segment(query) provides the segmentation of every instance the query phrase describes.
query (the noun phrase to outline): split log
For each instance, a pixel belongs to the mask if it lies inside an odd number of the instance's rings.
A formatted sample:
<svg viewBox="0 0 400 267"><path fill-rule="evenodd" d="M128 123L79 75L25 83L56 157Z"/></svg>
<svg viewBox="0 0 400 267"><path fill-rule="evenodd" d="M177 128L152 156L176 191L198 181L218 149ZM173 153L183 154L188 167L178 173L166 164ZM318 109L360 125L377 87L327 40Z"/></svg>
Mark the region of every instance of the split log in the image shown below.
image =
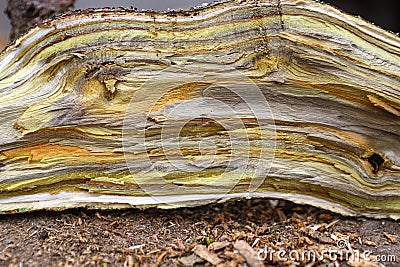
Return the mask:
<svg viewBox="0 0 400 267"><path fill-rule="evenodd" d="M400 38L361 19L347 15L328 5L307 0L249 1L230 1L188 11L160 13L113 9L98 9L72 13L47 21L26 33L1 54L0 64L0 209L3 213L42 209L87 208L170 207L194 205L233 198L252 197L272 197L310 204L344 214L400 218L400 56Z"/></svg>

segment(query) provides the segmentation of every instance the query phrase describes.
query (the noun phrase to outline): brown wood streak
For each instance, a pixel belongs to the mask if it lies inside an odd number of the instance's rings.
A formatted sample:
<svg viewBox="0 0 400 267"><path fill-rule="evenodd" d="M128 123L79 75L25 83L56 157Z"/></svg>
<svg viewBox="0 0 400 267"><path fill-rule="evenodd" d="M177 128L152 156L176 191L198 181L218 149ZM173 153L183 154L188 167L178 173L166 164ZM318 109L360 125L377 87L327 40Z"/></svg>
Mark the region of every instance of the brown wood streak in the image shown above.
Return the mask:
<svg viewBox="0 0 400 267"><path fill-rule="evenodd" d="M191 12L173 13L136 12L128 10L91 10L70 13L37 26L10 45L0 56L0 187L0 212L20 212L39 209L60 209L76 207L102 208L143 207L156 206L161 207L198 205L221 199L248 197L275 197L322 207L342 214L400 218L400 56L400 41L398 37L357 18L342 13L333 7L308 0L257 1L249 0L224 2Z"/></svg>

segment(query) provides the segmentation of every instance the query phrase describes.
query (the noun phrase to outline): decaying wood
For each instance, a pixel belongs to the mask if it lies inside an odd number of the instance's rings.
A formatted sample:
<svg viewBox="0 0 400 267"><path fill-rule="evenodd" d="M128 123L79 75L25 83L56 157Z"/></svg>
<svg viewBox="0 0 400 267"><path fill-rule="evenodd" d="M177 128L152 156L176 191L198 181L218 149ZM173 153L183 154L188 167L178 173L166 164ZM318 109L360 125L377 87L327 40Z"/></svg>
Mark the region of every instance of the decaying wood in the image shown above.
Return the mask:
<svg viewBox="0 0 400 267"><path fill-rule="evenodd" d="M250 1L226 2L187 12L158 13L100 9L69 14L47 22L31 30L3 52L0 63L0 210L4 212L76 207L121 208L132 206L154 206L163 207L197 205L221 199L248 197L265 197L282 198L318 206L345 214L399 218L400 212L400 90L400 38L360 19L349 16L328 5L306 0Z"/></svg>

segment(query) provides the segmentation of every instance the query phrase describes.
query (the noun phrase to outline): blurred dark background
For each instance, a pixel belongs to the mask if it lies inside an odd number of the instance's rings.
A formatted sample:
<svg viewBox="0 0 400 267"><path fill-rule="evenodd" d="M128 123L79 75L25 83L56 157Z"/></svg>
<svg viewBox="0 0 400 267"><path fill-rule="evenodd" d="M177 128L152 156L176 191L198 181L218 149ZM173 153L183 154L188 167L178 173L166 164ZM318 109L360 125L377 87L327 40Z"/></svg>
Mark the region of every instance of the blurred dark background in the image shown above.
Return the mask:
<svg viewBox="0 0 400 267"><path fill-rule="evenodd" d="M327 0L323 1L337 7L344 11L348 13L356 16L360 16L365 19L385 29L396 33L400 32L400 0Z"/></svg>
<svg viewBox="0 0 400 267"><path fill-rule="evenodd" d="M400 1L398 0L325 0L324 2L329 3L341 9L350 14L363 17L363 18L376 24L385 29L390 30L396 33L400 32L400 9L398 8ZM134 6L139 9L145 9L164 10L168 8L175 9L186 9L192 6L200 5L205 2L211 2L213 1L201 0L76 0L75 7L77 9L82 9L90 7L101 7L108 6L112 7L125 6L129 7ZM8 39L10 28L10 24L8 19L4 13L0 11L0 49L4 46ZM7 0L0 0L0 9L4 10Z"/></svg>

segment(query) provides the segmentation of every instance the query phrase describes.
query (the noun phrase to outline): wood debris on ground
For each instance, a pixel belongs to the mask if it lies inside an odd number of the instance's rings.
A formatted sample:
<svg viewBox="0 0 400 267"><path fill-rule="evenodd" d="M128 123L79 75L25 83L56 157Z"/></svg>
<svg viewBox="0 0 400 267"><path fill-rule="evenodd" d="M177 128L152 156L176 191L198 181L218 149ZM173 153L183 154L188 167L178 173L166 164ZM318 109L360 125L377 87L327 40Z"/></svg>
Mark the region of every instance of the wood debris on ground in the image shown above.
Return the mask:
<svg viewBox="0 0 400 267"><path fill-rule="evenodd" d="M59 212L36 212L25 214L4 215L0 217L0 266L35 266L39 265L54 266L169 266L289 266L373 266L398 266L400 262L400 245L395 234L400 232L400 223L389 220L375 220L345 217L307 206L296 205L286 201L279 201L276 207L272 207L270 202L264 198L244 201L236 201L193 208L185 208L173 210L156 210L89 211L82 209ZM300 258L308 253L315 253L309 258ZM368 258L361 257L363 252L368 252ZM334 252L331 256L325 252L330 250ZM386 257L384 262L380 261L381 256Z"/></svg>

